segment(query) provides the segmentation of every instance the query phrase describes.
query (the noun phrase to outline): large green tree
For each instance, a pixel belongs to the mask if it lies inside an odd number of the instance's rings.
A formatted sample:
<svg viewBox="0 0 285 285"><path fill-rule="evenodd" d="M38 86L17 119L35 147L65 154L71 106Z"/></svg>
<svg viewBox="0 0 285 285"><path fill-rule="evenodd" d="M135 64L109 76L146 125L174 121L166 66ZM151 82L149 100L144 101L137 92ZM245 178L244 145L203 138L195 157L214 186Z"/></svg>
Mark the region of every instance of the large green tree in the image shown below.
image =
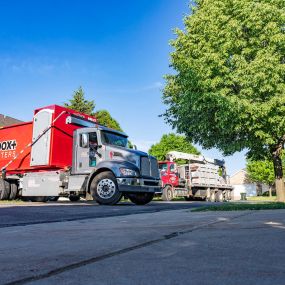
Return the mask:
<svg viewBox="0 0 285 285"><path fill-rule="evenodd" d="M85 94L81 86L75 91L74 92L72 98L70 99L68 103L64 103L64 106L71 109L76 110L76 111L91 115L95 115L94 114L95 103L94 100L90 100L90 101L85 98Z"/></svg>
<svg viewBox="0 0 285 285"><path fill-rule="evenodd" d="M186 140L185 136L177 135L173 133L169 133L171 134L164 134L159 142L151 146L150 150L149 148L149 153L154 156L159 160L161 160L161 161L166 159L166 154L170 151L177 151L194 154L200 154L200 152L190 143Z"/></svg>
<svg viewBox="0 0 285 285"><path fill-rule="evenodd" d="M226 155L230 155L237 151L248 150L248 157L252 159L271 159L274 163L274 168L278 200L285 201L285 197L281 156L285 139L285 4L284 0L196 0L190 14L184 18L185 30L176 30L177 37L171 43L174 50L171 55L171 65L176 72L166 76L166 85L164 89L163 99L167 107L165 118L178 132L183 133L194 142L200 144L205 148L218 148Z"/></svg>

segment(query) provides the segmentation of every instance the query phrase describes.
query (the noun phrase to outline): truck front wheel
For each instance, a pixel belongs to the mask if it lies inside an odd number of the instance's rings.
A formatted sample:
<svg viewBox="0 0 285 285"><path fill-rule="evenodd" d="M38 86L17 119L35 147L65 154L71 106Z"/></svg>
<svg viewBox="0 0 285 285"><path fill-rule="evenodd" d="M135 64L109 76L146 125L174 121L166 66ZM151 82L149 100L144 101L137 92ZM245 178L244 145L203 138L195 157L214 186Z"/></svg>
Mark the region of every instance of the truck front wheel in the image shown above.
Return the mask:
<svg viewBox="0 0 285 285"><path fill-rule="evenodd" d="M90 191L93 198L97 203L104 205L114 205L118 203L121 199L123 194L119 191L116 179L113 173L109 171L108 171L97 174L93 179L90 186Z"/></svg>
<svg viewBox="0 0 285 285"><path fill-rule="evenodd" d="M163 190L162 196L162 200L165 201L171 201L173 198L173 192L172 187L168 185L169 186L165 186Z"/></svg>
<svg viewBox="0 0 285 285"><path fill-rule="evenodd" d="M132 202L137 205L143 205L147 204L152 201L153 197L154 197L154 193L131 193L126 196L132 201L130 202Z"/></svg>

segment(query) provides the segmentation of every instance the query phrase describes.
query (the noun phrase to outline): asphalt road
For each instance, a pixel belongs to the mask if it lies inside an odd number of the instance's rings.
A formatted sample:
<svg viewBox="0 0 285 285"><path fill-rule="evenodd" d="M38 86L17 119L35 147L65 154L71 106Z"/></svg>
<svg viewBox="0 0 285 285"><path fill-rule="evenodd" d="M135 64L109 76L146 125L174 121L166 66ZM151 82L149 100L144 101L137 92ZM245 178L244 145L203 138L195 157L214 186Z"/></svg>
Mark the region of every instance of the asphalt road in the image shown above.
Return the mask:
<svg viewBox="0 0 285 285"><path fill-rule="evenodd" d="M126 202L121 203L115 206L103 206L91 201L70 202L68 201L57 201L59 202L37 203L28 202L26 203L22 203L0 204L0 228L38 224L71 221L90 219L130 215L144 213L153 213L163 211L186 209L207 205L209 203L203 202L182 202L178 201L172 202L153 202L144 206L139 206Z"/></svg>
<svg viewBox="0 0 285 285"><path fill-rule="evenodd" d="M285 210L267 211L219 212L192 212L188 209L204 203L174 203L153 203L144 207L136 207L129 204L112 207L103 207L81 203L77 205L69 203L63 204L29 205L13 207L0 206L4 220L11 220L11 213L15 213L14 221L19 222L19 216L29 217L30 224L3 226L0 231L0 285L43 285L64 284L75 285L79 284L94 285L162 285L182 285L186 284L201 285L218 285L223 284L232 285L243 284L276 285L285 284L285 247L283 246L285 237ZM76 220L77 209L82 219ZM114 213L107 218L104 213ZM71 221L64 221L69 214ZM50 222L52 217L57 222ZM48 216L52 211L54 216ZM86 218L91 214L93 218Z"/></svg>

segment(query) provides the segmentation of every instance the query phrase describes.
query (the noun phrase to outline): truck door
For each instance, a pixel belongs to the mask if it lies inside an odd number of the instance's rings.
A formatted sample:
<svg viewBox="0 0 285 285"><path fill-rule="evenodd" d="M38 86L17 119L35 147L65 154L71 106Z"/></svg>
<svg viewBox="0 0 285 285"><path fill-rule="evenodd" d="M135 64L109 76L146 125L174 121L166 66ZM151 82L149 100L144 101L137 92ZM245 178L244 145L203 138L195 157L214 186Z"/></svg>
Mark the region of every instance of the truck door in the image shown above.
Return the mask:
<svg viewBox="0 0 285 285"><path fill-rule="evenodd" d="M73 167L73 172L76 174L90 173L98 163L102 155L101 156L98 140L98 135L95 129L92 133L82 129L76 131L74 148L75 148Z"/></svg>

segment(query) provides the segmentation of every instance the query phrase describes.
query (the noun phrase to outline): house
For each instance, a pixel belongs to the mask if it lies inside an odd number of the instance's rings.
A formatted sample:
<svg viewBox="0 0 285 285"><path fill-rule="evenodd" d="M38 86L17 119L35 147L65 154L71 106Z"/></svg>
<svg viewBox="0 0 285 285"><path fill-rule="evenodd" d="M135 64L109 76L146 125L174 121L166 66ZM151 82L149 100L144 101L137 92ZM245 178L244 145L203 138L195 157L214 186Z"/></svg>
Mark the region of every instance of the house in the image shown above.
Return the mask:
<svg viewBox="0 0 285 285"><path fill-rule="evenodd" d="M233 186L232 199L235 200L240 200L241 196L241 193L246 193L246 197L252 196L256 196L265 192L269 189L268 185L261 184L257 184L249 181L247 173L245 169L241 169L233 175L231 176L230 181L231 185Z"/></svg>
<svg viewBox="0 0 285 285"><path fill-rule="evenodd" d="M20 123L21 123L23 122L19 120L8 116L6 116L2 114L0 114L0 127L8 126Z"/></svg>

